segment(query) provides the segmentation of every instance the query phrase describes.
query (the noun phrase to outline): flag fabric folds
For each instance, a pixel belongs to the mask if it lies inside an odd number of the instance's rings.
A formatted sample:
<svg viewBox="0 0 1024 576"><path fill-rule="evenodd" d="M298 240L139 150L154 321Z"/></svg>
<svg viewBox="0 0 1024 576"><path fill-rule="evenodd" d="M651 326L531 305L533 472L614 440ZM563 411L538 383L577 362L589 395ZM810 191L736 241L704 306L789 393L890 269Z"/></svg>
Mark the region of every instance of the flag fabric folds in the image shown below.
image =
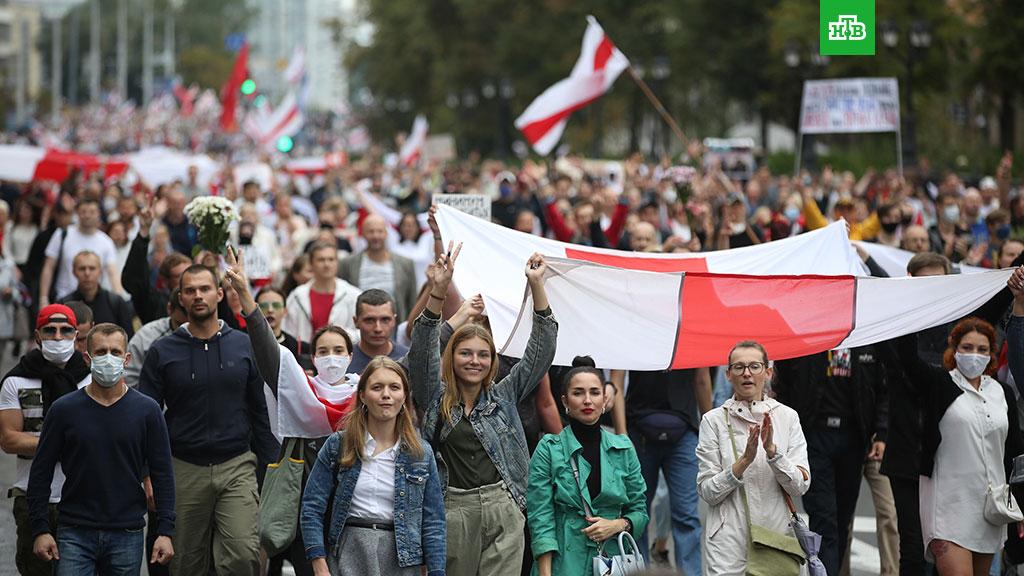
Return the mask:
<svg viewBox="0 0 1024 576"><path fill-rule="evenodd" d="M247 73L247 64L249 49L248 43L244 41L237 56L231 73L221 90L221 100L222 110L220 120L220 125L223 130L233 132L236 128L235 115L242 83L245 81Z"/></svg>
<svg viewBox="0 0 1024 576"><path fill-rule="evenodd" d="M586 106L607 92L620 74L629 66L629 61L613 44L594 17L588 16L588 25L583 38L581 53L569 76L553 85L538 96L515 121L516 128L520 130L538 154L547 155L558 142L572 113Z"/></svg>
<svg viewBox="0 0 1024 576"><path fill-rule="evenodd" d="M436 217L444 239L464 243L453 279L462 295L483 294L496 345L503 354L518 357L523 353L531 325L531 304L523 272L528 255L539 251L549 259L548 295L560 324L555 363L568 366L575 355L591 355L599 367L654 370L720 365L726 362L728 351L739 340L754 339L764 343L772 359L802 356L834 348L867 345L954 320L976 309L1004 287L1012 270L925 278L866 278L841 222L797 237L745 248L697 254L644 254L610 251L552 241L496 226L442 205Z"/></svg>
<svg viewBox="0 0 1024 576"><path fill-rule="evenodd" d="M399 155L400 161L403 166L412 166L416 164L420 158L423 146L425 142L428 129L428 123L426 119L423 115L417 115L414 121L412 129L402 146Z"/></svg>

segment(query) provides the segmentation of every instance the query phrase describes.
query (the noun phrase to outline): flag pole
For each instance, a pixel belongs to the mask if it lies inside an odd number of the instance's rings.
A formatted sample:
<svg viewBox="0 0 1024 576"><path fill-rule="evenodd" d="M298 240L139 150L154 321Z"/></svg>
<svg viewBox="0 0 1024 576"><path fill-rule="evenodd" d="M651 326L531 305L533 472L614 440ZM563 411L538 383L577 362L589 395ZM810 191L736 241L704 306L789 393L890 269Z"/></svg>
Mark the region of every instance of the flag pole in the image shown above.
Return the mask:
<svg viewBox="0 0 1024 576"><path fill-rule="evenodd" d="M650 101L656 110L680 142L685 150L688 141L680 128L654 93L636 72L631 64L626 69L630 76L637 84L641 90Z"/></svg>

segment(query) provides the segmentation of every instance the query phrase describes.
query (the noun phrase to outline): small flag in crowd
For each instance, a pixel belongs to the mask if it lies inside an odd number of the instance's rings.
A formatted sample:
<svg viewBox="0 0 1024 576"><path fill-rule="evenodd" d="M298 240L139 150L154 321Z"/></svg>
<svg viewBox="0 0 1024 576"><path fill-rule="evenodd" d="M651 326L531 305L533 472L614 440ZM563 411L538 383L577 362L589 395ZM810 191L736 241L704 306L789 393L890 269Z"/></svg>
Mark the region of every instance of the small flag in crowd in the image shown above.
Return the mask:
<svg viewBox="0 0 1024 576"><path fill-rule="evenodd" d="M584 35L581 53L569 77L562 80L547 89L531 103L515 122L515 126L521 131L538 154L548 155L558 142L572 113L586 106L607 92L620 74L629 66L629 61L612 43L594 17L588 16L588 26Z"/></svg>
<svg viewBox="0 0 1024 576"><path fill-rule="evenodd" d="M416 164L420 158L423 145L425 141L428 129L428 124L426 118L422 115L417 115L410 133L403 144L399 154L400 160L403 166L411 166Z"/></svg>
<svg viewBox="0 0 1024 576"><path fill-rule="evenodd" d="M221 103L222 107L220 125L223 130L233 132L236 128L235 115L242 83L247 79L247 63L249 48L248 42L243 42L235 61L231 74L221 90Z"/></svg>

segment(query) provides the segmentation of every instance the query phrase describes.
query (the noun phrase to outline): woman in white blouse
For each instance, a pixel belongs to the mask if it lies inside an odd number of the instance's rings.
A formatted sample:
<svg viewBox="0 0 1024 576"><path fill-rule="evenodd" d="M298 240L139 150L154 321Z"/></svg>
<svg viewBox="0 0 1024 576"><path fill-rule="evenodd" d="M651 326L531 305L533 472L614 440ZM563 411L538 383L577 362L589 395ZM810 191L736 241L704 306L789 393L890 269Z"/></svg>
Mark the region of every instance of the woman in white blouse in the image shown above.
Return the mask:
<svg viewBox="0 0 1024 576"><path fill-rule="evenodd" d="M896 340L896 350L907 377L918 393L924 414L921 443L920 514L927 560L934 562L939 575L987 575L994 555L1006 540L1008 520L988 516L986 510L991 491L1017 506L1005 493L1008 473L1013 458L1024 450L1020 433L1014 391L992 378L997 366L995 331L991 324L975 316L960 321L952 329L942 367L929 364L918 358L916 335L909 335Z"/></svg>
<svg viewBox="0 0 1024 576"><path fill-rule="evenodd" d="M758 342L744 341L737 344L730 353L727 368L734 394L721 408L706 412L701 421L697 451L699 466L697 481L698 494L710 505L703 531L703 561L706 575L744 575L747 562L748 525L741 487L746 491L751 523L782 533L792 534L788 524L790 516L783 491L794 497L804 495L810 484L806 444L796 411L764 395L765 383L773 376L765 349Z"/></svg>

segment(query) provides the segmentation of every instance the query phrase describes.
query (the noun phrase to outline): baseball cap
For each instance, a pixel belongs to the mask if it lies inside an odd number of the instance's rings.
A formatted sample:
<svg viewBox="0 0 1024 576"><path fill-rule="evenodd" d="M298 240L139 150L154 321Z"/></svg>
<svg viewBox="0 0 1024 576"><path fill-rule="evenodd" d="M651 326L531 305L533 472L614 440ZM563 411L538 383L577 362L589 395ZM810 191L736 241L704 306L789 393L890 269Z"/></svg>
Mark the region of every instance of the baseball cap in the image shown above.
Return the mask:
<svg viewBox="0 0 1024 576"><path fill-rule="evenodd" d="M36 327L37 329L42 327L51 322L51 317L57 315L63 315L66 319L67 323L77 328L77 320L75 314L68 306L61 304L50 304L40 310L37 316Z"/></svg>

